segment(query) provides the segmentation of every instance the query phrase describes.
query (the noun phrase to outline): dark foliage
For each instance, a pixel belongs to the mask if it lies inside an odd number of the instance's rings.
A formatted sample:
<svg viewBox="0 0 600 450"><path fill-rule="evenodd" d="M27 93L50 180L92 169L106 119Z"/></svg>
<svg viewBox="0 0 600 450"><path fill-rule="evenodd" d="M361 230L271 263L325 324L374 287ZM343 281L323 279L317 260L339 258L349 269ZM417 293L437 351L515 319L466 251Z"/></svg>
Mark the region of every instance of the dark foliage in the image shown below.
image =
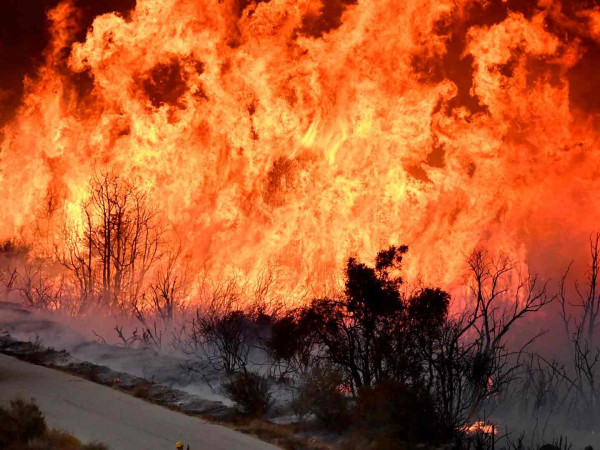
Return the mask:
<svg viewBox="0 0 600 450"><path fill-rule="evenodd" d="M400 294L402 279L398 274L406 246L388 248L377 255L374 269L351 258L347 263L345 295L340 299L316 299L308 306L279 319L274 325L269 347L276 357L288 361L299 360L309 363L316 351L342 373L355 394L359 388L372 386L384 379L404 381L418 381L422 377L423 361L417 345L426 331L429 336L439 335L439 330L447 316L449 295L438 289L424 289L407 300Z"/></svg>
<svg viewBox="0 0 600 450"><path fill-rule="evenodd" d="M352 421L349 397L343 393L344 386L344 379L341 373L334 370L317 367L304 379L293 402L293 411L301 417L312 415L317 425L328 430L339 431L347 428Z"/></svg>
<svg viewBox="0 0 600 450"><path fill-rule="evenodd" d="M268 348L275 360L287 362L288 369L305 380L299 399L304 411L313 414L318 420L319 410L327 401L344 403L337 396L356 403L355 411L364 429L373 429L388 442L447 439L460 434L464 424L472 422L482 402L501 392L513 378L518 363L510 359L519 354L506 349L506 337L513 324L525 315L539 310L554 299L546 294L546 285L538 285L535 277L521 279L513 291L509 279L515 265L503 255L495 261L482 251L476 251L467 261L471 270L472 304L461 314L449 317L450 294L436 288L423 288L408 295L402 292L401 264L408 247L402 246L380 251L372 267L351 258L347 261L345 291L339 298L314 299L311 304L282 316L274 323ZM315 367L326 368L327 372L339 374L340 379L330 385L321 386L306 375ZM502 302L507 295L515 296L514 304L507 307Z"/></svg>
<svg viewBox="0 0 600 450"><path fill-rule="evenodd" d="M371 438L384 437L389 440L395 440L407 442L417 442L441 440L447 439L451 434L451 430L446 429L440 421L433 398L423 386L407 384L390 380L384 380L375 386L362 388L359 393L355 414L356 420L360 425L363 434Z"/></svg>
<svg viewBox="0 0 600 450"><path fill-rule="evenodd" d="M33 400L26 402L21 399L17 399L10 402L10 408L6 409L0 408L0 448L9 448L10 445L24 444L34 439L43 435L47 429L45 420L41 412Z"/></svg>
<svg viewBox="0 0 600 450"><path fill-rule="evenodd" d="M266 349L277 365L285 364L286 368L282 374L289 372L301 375L307 374L312 368L318 355L316 355L315 349L318 345L318 335L314 333L312 317L309 311L301 309L289 313L281 317L272 324L270 338L266 340Z"/></svg>
<svg viewBox="0 0 600 450"><path fill-rule="evenodd" d="M408 317L411 321L413 327L429 333L433 333L439 331L447 317L450 300L450 295L444 291L438 288L434 289L427 288L422 290L410 298L408 308Z"/></svg>
<svg viewBox="0 0 600 450"><path fill-rule="evenodd" d="M245 369L250 348L253 338L254 329L251 318L243 311L236 310L227 312L223 315L211 313L204 315L198 313L193 325L198 334L203 337L207 346L207 352L209 359L215 367L229 374Z"/></svg>
<svg viewBox="0 0 600 450"><path fill-rule="evenodd" d="M270 352L276 359L289 360L297 353L301 351L301 333L297 333L298 325L295 318L291 315L288 315L276 321L271 330L271 336L267 343Z"/></svg>
<svg viewBox="0 0 600 450"><path fill-rule="evenodd" d="M109 447L104 444L99 442L94 441L87 444L82 447L83 450L109 450Z"/></svg>
<svg viewBox="0 0 600 450"><path fill-rule="evenodd" d="M98 442L93 442L84 445L75 437L65 432L48 429L43 415L33 399L28 402L17 399L10 402L10 408L0 408L0 450L108 450L107 446Z"/></svg>
<svg viewBox="0 0 600 450"><path fill-rule="evenodd" d="M267 413L273 402L268 380L263 376L259 374L251 372L243 372L235 375L230 381L223 384L223 391L228 398L233 401L236 407L242 414L252 416L262 416Z"/></svg>

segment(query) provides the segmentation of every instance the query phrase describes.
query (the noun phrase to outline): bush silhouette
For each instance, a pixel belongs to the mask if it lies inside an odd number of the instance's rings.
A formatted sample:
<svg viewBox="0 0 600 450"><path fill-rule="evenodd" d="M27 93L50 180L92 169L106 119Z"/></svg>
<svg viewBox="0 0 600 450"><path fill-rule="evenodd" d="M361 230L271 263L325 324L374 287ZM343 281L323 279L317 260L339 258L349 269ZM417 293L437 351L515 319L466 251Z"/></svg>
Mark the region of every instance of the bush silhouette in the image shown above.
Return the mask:
<svg viewBox="0 0 600 450"><path fill-rule="evenodd" d="M21 399L11 400L9 409L0 408L0 448L6 448L10 445L24 444L43 435L47 429L45 420L40 410L33 400L27 402Z"/></svg>
<svg viewBox="0 0 600 450"><path fill-rule="evenodd" d="M343 392L344 381L341 373L330 368L323 368L317 367L307 376L299 388L298 393L293 402L293 409L296 414L301 417L312 415L318 425L329 430L340 431L348 427L352 419L351 414L349 400L348 396Z"/></svg>
<svg viewBox="0 0 600 450"><path fill-rule="evenodd" d="M272 405L272 397L268 380L263 376L257 373L251 372L243 372L233 376L231 380L223 384L222 388L227 398L233 401L237 409L244 415L259 416L264 416Z"/></svg>
<svg viewBox="0 0 600 450"><path fill-rule="evenodd" d="M0 408L0 450L78 450L82 449L93 450L108 450L107 446L98 442L94 442L84 445L75 437L62 431L48 429L43 415L33 399L28 402L21 399L17 399L10 402L10 408Z"/></svg>
<svg viewBox="0 0 600 450"><path fill-rule="evenodd" d="M27 446L28 450L48 450L52 449L71 450L78 450L82 448L81 443L78 439L64 432L53 430L48 432L43 436L35 439Z"/></svg>
<svg viewBox="0 0 600 450"><path fill-rule="evenodd" d="M391 380L385 380L372 387L365 387L360 390L354 416L364 435L374 438L378 437L393 441L412 442L434 441L440 439L448 439L451 435L449 430L445 430L439 420L433 400L427 390L418 385L411 385Z"/></svg>
<svg viewBox="0 0 600 450"><path fill-rule="evenodd" d="M417 381L424 377L424 358L428 357L424 349L431 349L431 343L438 335L447 318L450 295L439 289L423 289L407 299L400 291L403 281L399 274L403 257L408 247L402 246L380 251L376 258L374 267L367 266L353 258L348 259L344 295L339 298L315 299L310 305L282 318L274 324L269 346L273 355L278 359L311 362L315 352L349 381L354 395L361 388L374 386L383 379L400 380L412 379Z"/></svg>

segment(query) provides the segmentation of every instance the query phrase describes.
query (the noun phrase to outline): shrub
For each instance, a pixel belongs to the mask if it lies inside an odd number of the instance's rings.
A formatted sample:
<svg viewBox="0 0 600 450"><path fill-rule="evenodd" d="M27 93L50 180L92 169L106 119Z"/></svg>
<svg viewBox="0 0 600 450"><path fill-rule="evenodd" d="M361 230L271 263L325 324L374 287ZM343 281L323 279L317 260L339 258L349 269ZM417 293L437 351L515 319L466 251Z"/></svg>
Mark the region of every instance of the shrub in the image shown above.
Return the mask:
<svg viewBox="0 0 600 450"><path fill-rule="evenodd" d="M10 402L10 410L0 408L0 444L0 448L9 443L25 443L29 442L45 433L47 428L45 420L40 410L33 400L26 402L21 399L17 399Z"/></svg>
<svg viewBox="0 0 600 450"><path fill-rule="evenodd" d="M104 444L94 441L87 444L83 444L75 437L65 432L54 430L49 430L42 436L32 441L26 448L28 450L109 450L109 447Z"/></svg>
<svg viewBox="0 0 600 450"><path fill-rule="evenodd" d="M288 313L275 321L271 328L271 336L266 342L266 349L276 365L283 365L287 372L297 375L305 374L314 366L318 357L317 345L318 343L318 337L314 331L312 317L305 314L303 309L299 309Z"/></svg>
<svg viewBox="0 0 600 450"><path fill-rule="evenodd" d="M442 440L451 438L451 430L445 430L436 411L433 399L425 389L417 385L410 386L397 381L386 380L371 388L364 388L359 391L358 401L355 410L355 417L365 434L374 437L383 437L390 442L394 441L417 442Z"/></svg>
<svg viewBox="0 0 600 450"><path fill-rule="evenodd" d="M199 338L204 341L206 355L215 368L222 370L229 375L241 370L245 370L252 340L252 326L251 319L245 312L237 310L229 311L223 311L216 309L203 313L196 311L196 317L192 322L192 339L196 345Z"/></svg>
<svg viewBox="0 0 600 450"><path fill-rule="evenodd" d="M403 294L400 289L403 283L400 273L403 256L408 250L406 246L392 247L377 254L374 267L370 267L352 258L348 259L344 294L336 298L326 298L314 299L311 304L301 309L291 318L275 327L271 345L275 358L287 360L299 352L296 348L304 349L308 356L319 350L320 357L341 372L354 390L375 385L381 380L389 378L400 380L410 379L417 380L429 375L424 368L428 354L422 350L432 349L432 340L440 334L440 328L446 321L450 295L438 289L425 289L410 296Z"/></svg>
<svg viewBox="0 0 600 450"><path fill-rule="evenodd" d="M67 450L77 450L81 449L81 442L76 438L64 432L55 430L50 430L42 436L37 438L30 443L27 447L28 450L50 450L54 449Z"/></svg>
<svg viewBox="0 0 600 450"><path fill-rule="evenodd" d="M92 441L82 447L82 450L109 450L108 446L102 443L96 441Z"/></svg>
<svg viewBox="0 0 600 450"><path fill-rule="evenodd" d="M268 381L265 377L257 373L251 372L243 372L235 375L230 381L223 384L222 388L227 398L233 401L238 411L245 415L257 416L261 416L267 413L273 402Z"/></svg>
<svg viewBox="0 0 600 450"><path fill-rule="evenodd" d="M24 449L29 450L109 450L106 445L95 442L85 445L73 436L61 431L47 429L45 419L39 408L35 403L33 399L27 402L17 399L10 402L10 409L0 408L0 450Z"/></svg>
<svg viewBox="0 0 600 450"><path fill-rule="evenodd" d="M345 385L343 377L340 372L327 368L315 368L306 378L300 387L296 398L293 403L293 409L301 418L309 414L313 415L317 424L329 430L340 431L348 427L351 421L351 415L349 405L349 398L342 392Z"/></svg>
<svg viewBox="0 0 600 450"><path fill-rule="evenodd" d="M349 437L340 443L340 449L343 450L431 450L431 448L416 444L412 444L389 437L383 437L367 438L359 433L352 433Z"/></svg>

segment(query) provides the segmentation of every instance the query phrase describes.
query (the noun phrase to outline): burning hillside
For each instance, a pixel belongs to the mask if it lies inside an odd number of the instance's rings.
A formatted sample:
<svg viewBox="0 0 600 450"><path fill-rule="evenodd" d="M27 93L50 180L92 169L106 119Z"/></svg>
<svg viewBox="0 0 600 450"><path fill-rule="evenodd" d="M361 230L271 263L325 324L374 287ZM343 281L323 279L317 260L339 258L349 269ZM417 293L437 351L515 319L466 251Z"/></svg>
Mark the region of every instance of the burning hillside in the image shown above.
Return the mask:
<svg viewBox="0 0 600 450"><path fill-rule="evenodd" d="M40 255L63 255L86 239L86 209L93 201L93 180L110 173L134 188L163 226L159 243L182 247L188 266L209 276L235 271L256 279L267 269L274 270L286 292L313 287L331 272L340 273L349 254L366 260L387 245L409 244L411 254L404 267L412 278L423 275L428 282L450 288L460 281L466 255L479 246L506 253L521 261L542 257L551 245L556 253L596 228L600 198L598 183L598 56L600 52L600 6L595 1L523 0L376 0L142 0L119 3L121 10L112 12L115 3L66 0L47 10L47 42L25 79L6 78L2 93L6 99L0 148L1 239L21 237Z"/></svg>

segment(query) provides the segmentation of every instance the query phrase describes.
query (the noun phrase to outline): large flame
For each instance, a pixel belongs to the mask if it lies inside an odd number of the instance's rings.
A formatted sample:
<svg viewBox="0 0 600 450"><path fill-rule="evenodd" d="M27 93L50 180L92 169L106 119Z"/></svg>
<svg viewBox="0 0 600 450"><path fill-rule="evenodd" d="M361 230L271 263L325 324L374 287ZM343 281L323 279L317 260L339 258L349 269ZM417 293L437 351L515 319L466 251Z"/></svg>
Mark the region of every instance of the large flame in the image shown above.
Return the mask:
<svg viewBox="0 0 600 450"><path fill-rule="evenodd" d="M117 173L149 190L166 223L170 223L197 269L219 274L235 269L253 278L268 266L277 268L281 281L291 290L315 284L323 274L339 270L350 253L369 261L380 247L407 243L412 249L405 268L409 274L446 287L458 283L466 254L480 244L525 260L537 242L559 246L565 236L583 235L596 228L600 201L597 103L597 88L590 88L600 37L600 8L585 2L486 0L140 0L127 16L114 13L97 16L82 43L75 40L82 23L77 6L65 0L47 14L52 37L38 72L25 80L25 94L14 118L4 126L0 151L0 238L29 235L42 247L58 243L60 222L77 218L92 175L101 169ZM45 240L33 235L45 216Z"/></svg>

